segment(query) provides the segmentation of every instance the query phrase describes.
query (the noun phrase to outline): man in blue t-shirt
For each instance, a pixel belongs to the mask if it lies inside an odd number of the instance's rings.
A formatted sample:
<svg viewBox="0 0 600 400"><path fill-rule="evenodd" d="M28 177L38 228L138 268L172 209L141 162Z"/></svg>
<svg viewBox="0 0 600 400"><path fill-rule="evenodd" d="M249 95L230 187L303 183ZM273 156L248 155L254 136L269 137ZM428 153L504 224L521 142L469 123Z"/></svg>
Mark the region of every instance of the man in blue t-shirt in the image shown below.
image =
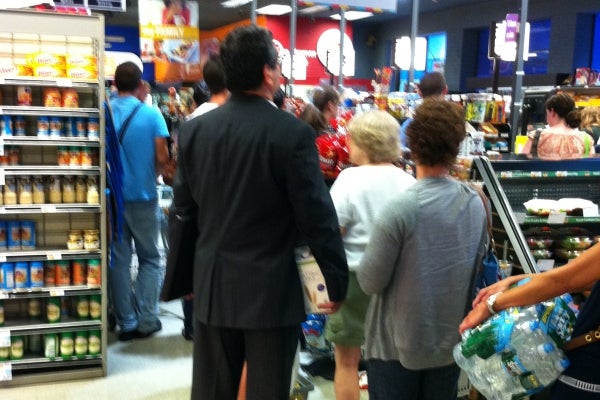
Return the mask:
<svg viewBox="0 0 600 400"><path fill-rule="evenodd" d="M417 86L417 91L421 98L424 99L430 97L444 97L448 91L447 83L442 73L438 72L433 72L426 74L421 78L420 82ZM408 118L402 123L400 131L400 144L403 149L409 149L409 145L406 134L406 130L408 126L412 121L412 118Z"/></svg>
<svg viewBox="0 0 600 400"><path fill-rule="evenodd" d="M124 223L122 237L113 239L111 250L112 268L107 272L112 305L119 328L118 338L122 341L148 337L162 329L161 323L158 317L158 304L162 275L158 245L159 219L156 183L157 174L170 174L175 165L170 161L166 138L170 136L164 119L159 111L141 102L136 95L144 88L140 69L132 61L118 65L115 74L115 84L118 90L118 95L110 101L115 126L120 142L119 149L123 172L123 186L124 210L122 210ZM133 244L138 260L138 271L132 283L130 268L132 262Z"/></svg>

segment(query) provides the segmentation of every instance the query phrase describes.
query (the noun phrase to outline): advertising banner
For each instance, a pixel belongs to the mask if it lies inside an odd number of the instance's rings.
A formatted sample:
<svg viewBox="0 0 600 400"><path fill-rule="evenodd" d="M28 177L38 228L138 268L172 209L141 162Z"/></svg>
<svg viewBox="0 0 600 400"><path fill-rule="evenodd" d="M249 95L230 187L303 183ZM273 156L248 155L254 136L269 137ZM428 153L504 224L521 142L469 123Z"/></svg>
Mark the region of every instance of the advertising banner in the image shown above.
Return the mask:
<svg viewBox="0 0 600 400"><path fill-rule="evenodd" d="M198 81L201 77L198 19L198 5L196 1L173 0L139 0L140 42L140 53L143 62L154 62L155 76L155 82L162 83L188 81Z"/></svg>

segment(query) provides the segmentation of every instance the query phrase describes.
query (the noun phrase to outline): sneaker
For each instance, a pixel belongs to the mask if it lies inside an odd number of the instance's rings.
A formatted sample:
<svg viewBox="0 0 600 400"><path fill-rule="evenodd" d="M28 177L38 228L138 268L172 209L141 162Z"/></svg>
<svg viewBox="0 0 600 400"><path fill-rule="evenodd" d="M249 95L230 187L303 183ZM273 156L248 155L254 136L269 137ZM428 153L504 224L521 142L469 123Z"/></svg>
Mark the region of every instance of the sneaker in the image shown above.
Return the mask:
<svg viewBox="0 0 600 400"><path fill-rule="evenodd" d="M150 337L161 330L162 330L162 323L158 320L157 326L151 330L146 332L138 331L140 330L135 330L135 338L141 339Z"/></svg>

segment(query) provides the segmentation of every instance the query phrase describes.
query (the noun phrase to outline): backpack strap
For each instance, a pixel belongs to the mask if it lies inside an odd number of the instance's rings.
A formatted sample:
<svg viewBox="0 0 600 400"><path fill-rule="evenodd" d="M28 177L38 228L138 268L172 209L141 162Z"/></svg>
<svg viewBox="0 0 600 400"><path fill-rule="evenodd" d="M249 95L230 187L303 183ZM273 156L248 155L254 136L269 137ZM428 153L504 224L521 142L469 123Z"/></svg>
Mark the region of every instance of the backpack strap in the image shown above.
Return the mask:
<svg viewBox="0 0 600 400"><path fill-rule="evenodd" d="M128 127L131 121L136 114L142 106L144 104L141 102L139 102L128 116L124 121L120 128L118 133L119 141L122 145L123 139L126 133Z"/></svg>

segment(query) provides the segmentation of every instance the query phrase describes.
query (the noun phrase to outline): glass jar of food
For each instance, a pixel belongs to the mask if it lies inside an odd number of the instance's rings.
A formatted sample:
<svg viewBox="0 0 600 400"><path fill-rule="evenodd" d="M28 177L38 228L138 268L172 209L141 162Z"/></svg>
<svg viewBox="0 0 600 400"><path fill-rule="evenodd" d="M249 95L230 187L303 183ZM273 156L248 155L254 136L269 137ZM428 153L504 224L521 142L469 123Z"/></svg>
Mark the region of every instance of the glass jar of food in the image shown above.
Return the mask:
<svg viewBox="0 0 600 400"><path fill-rule="evenodd" d="M83 238L82 231L80 230L70 230L68 233L67 248L70 250L79 250L83 249Z"/></svg>
<svg viewBox="0 0 600 400"><path fill-rule="evenodd" d="M65 147L58 147L57 150L57 165L60 166L69 166L69 152L67 148Z"/></svg>
<svg viewBox="0 0 600 400"><path fill-rule="evenodd" d="M87 185L86 180L84 176L78 176L76 179L75 184L76 203L85 203L87 200Z"/></svg>
<svg viewBox="0 0 600 400"><path fill-rule="evenodd" d="M95 250L99 249L100 245L99 240L99 232L96 228L91 230L84 230L83 237L83 243L84 249L89 250Z"/></svg>
<svg viewBox="0 0 600 400"><path fill-rule="evenodd" d="M48 197L50 203L62 203L61 176L50 176L48 180Z"/></svg>
<svg viewBox="0 0 600 400"><path fill-rule="evenodd" d="M62 184L62 199L63 203L75 203L76 199L75 190L75 180L73 176L64 176Z"/></svg>
<svg viewBox="0 0 600 400"><path fill-rule="evenodd" d="M89 176L87 179L87 203L92 204L99 204L99 193L97 177L93 176Z"/></svg>
<svg viewBox="0 0 600 400"><path fill-rule="evenodd" d="M44 204L45 202L44 181L42 176L34 176L32 180L32 184L33 202L35 204Z"/></svg>
<svg viewBox="0 0 600 400"><path fill-rule="evenodd" d="M5 176L5 183L3 191L4 191L4 204L9 205L13 205L17 204L17 187L16 178L13 176Z"/></svg>
<svg viewBox="0 0 600 400"><path fill-rule="evenodd" d="M17 188L18 198L19 204L33 204L33 197L32 180L30 176L22 176L18 178Z"/></svg>

